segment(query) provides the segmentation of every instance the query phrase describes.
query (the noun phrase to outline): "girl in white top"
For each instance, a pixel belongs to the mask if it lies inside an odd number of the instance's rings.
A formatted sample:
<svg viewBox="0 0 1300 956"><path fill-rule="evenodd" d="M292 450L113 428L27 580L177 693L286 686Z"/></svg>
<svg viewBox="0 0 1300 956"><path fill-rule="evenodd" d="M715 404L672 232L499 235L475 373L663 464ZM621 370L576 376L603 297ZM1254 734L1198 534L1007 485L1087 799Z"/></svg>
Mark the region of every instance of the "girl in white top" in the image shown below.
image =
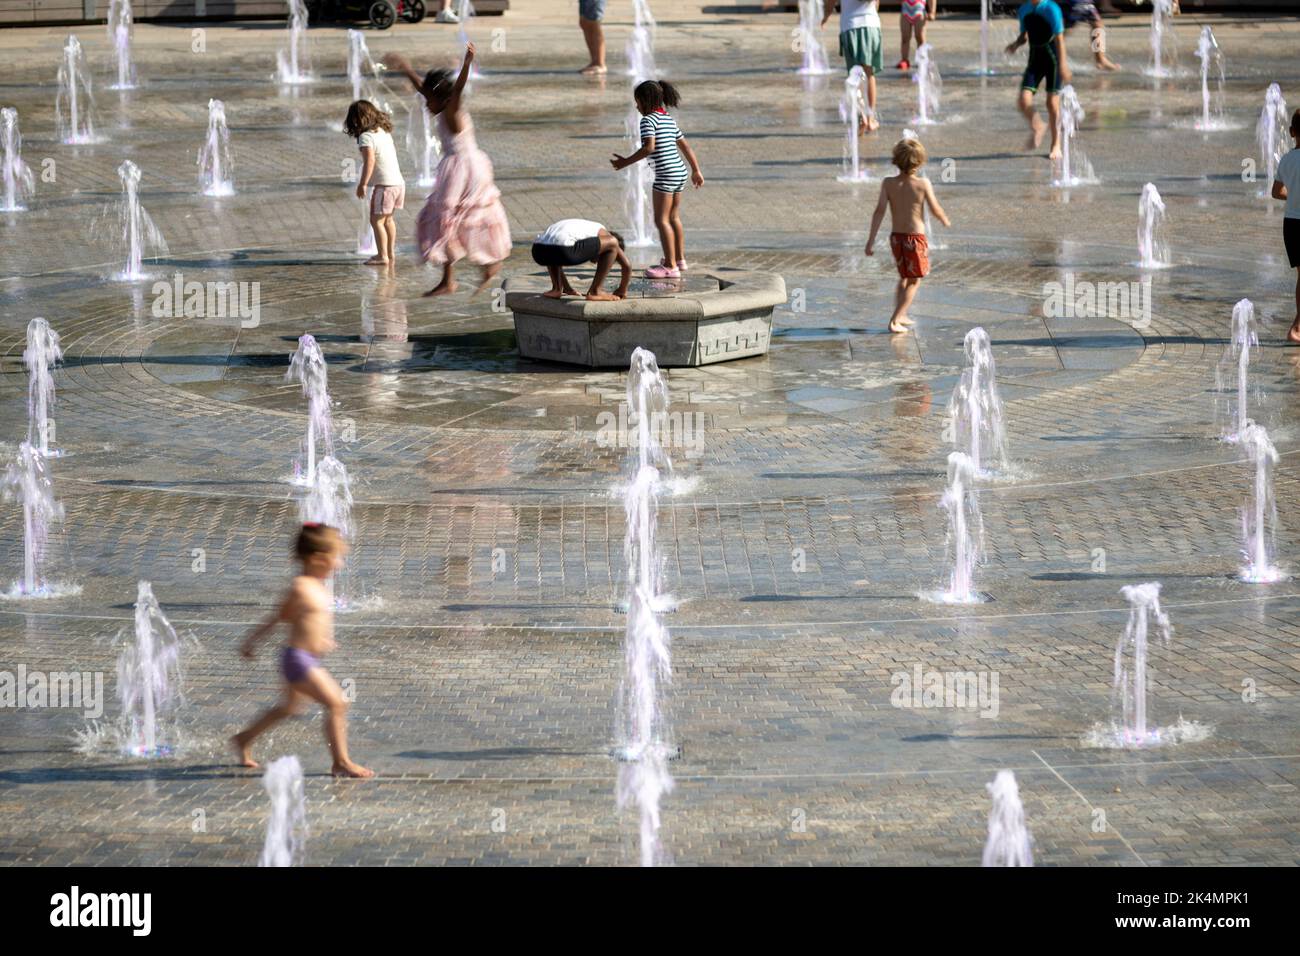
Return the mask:
<svg viewBox="0 0 1300 956"><path fill-rule="evenodd" d="M393 262L396 243L395 210L404 207L404 183L392 134L391 118L367 100L358 100L351 104L344 125L344 132L357 139L362 157L362 168L356 189L356 196L364 200L367 187L372 187L370 203L370 221L375 238L377 254L366 262L371 265L388 265Z"/></svg>

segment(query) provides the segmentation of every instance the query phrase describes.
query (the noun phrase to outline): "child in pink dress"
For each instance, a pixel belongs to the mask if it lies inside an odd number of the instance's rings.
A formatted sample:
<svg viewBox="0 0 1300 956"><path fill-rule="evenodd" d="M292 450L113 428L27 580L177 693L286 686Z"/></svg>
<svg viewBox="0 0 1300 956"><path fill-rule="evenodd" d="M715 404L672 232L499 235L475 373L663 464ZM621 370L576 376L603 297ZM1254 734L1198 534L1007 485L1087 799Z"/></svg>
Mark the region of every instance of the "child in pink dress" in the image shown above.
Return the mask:
<svg viewBox="0 0 1300 956"><path fill-rule="evenodd" d="M457 291L452 268L463 257L482 267L482 278L474 294L483 290L498 273L511 248L509 226L489 157L477 146L470 116L461 109L461 96L470 74L475 52L472 42L467 47L460 73L453 83L449 70L435 69L420 77L403 57L391 54L384 58L384 64L406 75L436 119L443 155L436 172L437 182L417 217L417 240L422 259L444 268L442 280L425 296L448 295Z"/></svg>

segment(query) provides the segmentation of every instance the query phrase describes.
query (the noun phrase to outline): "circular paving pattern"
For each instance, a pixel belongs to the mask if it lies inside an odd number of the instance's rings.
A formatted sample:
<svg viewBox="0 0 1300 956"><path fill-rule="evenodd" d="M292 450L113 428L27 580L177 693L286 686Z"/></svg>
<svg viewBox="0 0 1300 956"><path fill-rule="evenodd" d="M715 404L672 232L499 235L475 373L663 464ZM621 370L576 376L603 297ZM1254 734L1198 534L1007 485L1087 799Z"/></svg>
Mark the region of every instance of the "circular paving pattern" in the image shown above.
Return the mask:
<svg viewBox="0 0 1300 956"><path fill-rule="evenodd" d="M787 17L741 15L704 26L683 3L681 23L661 16L658 53L687 93L682 119L710 181L685 202L692 262L781 273L791 294L765 357L667 374L679 430L670 449L684 489L659 509L665 576L676 597L673 713L684 747L666 838L679 862L973 862L983 837L983 783L1001 766L1018 771L1043 863L1292 862L1299 760L1291 747L1300 686L1293 583L1263 588L1237 582L1239 508L1250 476L1237 448L1218 441L1229 402L1216 386L1233 302L1248 295L1270 320L1254 368L1256 414L1278 443L1279 553L1293 553L1295 357L1279 343L1291 303L1276 211L1239 177L1265 81L1295 79L1292 24L1256 36L1234 21L1212 21L1229 58L1228 108L1242 130L1194 136L1172 125L1200 102L1191 86L1077 71L1089 113L1082 135L1102 183L1066 192L1049 187L1047 163L1021 153L1008 79L962 76L973 25L941 20L948 124L925 131L938 192L953 220L918 299L916 335L888 336L893 263L860 253L877 187L839 185L834 80L808 84L753 65L783 62ZM334 128L347 102L341 33L317 30L319 84L289 93L264 80L277 38L237 26L213 28L208 59L183 55L167 28L140 27L143 90L98 97L105 144L73 148L54 143L51 82L11 83L31 164L52 157L59 171L26 213L0 215L7 274L0 286L0 383L10 454L24 420L23 326L41 314L62 334L55 487L68 512L54 545L57 574L84 586L79 597L0 608L0 650L31 667L111 668L110 635L126 621L136 578L151 579L166 610L196 641L187 662L189 753L210 764L225 734L274 691L271 663L241 663L236 642L282 587L299 491L286 480L305 427L301 392L283 377L298 335L313 333L327 356L342 458L355 481L355 586L375 601L339 619L343 646L330 668L358 683L354 746L382 772L372 793L313 810L314 862L628 861L628 826L613 809L608 737L621 654L623 572L620 413L625 376L521 359L494 295L421 298L434 279L405 256L394 277L361 267L352 251L361 214L339 172L355 150ZM559 15L511 13L512 54L487 63L470 108L496 167L517 246L505 274L534 271L526 242L553 219L574 215L620 224L619 180L606 172L628 104L621 77L575 87ZM50 763L68 787L0 836L17 861L168 862L187 838L139 789L146 779L174 797L195 785L190 762L145 767L71 753L75 714L0 716L29 753L0 784L0 806L49 792ZM992 600L966 609L917 600L942 574L946 404L963 366L962 337L976 325L990 332L1016 476L981 490L990 559L977 584ZM1177 636L1155 662L1156 709L1216 725L1210 740L1163 753L1099 754L1079 741L1108 708L1111 654L1123 622L1121 584L1161 579ZM117 260L101 239L124 157L144 169L143 200L170 243L146 282L110 282ZM912 665L999 673L1000 716L891 708L891 675ZM248 327L160 310L154 286L182 280L257 283L260 314ZM233 769L199 788L223 821L203 860L246 863L262 822L246 798L257 781ZM210 95L224 99L231 122L237 194L221 201L198 196L194 161ZM1167 200L1175 268L1145 274L1134 265L1137 194L1154 176ZM1138 283L1150 314L1055 315L1048 297L1067 283ZM873 176L909 115L910 83L890 74L880 82L885 132L866 146ZM30 42L0 41L25 76L44 77L61 32L29 31ZM453 34L432 24L370 38L376 55L420 39L434 58L454 56ZM323 767L313 724L278 730L267 746ZM466 821L505 806L519 829L488 845ZM19 517L0 511L0 569L17 567ZM1138 62L1146 38L1129 17L1111 35L1120 57ZM811 808L816 847L789 838L792 807ZM1192 805L1218 822L1198 829L1177 808ZM1115 829L1093 834L1090 812L1102 805ZM419 194L398 223L406 245ZM453 777L481 781L453 793L438 784ZM391 776L429 785L398 793ZM110 835L146 835L143 851ZM1244 705L1243 679L1264 690Z"/></svg>

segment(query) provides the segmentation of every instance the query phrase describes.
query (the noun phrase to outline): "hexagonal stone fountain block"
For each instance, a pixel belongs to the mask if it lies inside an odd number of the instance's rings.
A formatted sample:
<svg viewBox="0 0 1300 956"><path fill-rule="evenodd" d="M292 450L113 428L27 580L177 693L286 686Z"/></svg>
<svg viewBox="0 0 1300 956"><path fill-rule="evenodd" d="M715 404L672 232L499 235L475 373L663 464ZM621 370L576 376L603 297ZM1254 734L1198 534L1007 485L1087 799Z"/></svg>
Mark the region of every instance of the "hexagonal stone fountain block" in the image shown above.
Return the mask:
<svg viewBox="0 0 1300 956"><path fill-rule="evenodd" d="M545 275L513 277L505 283L506 305L513 313L517 341L523 357L596 367L627 367L633 350L639 346L654 352L660 366L696 366L765 354L769 347L773 309L787 300L784 278L768 273L723 268L694 270L683 280L635 280L624 301L594 302L581 297L547 298L541 294L550 286ZM573 287L583 289L590 283L591 270L567 271Z"/></svg>

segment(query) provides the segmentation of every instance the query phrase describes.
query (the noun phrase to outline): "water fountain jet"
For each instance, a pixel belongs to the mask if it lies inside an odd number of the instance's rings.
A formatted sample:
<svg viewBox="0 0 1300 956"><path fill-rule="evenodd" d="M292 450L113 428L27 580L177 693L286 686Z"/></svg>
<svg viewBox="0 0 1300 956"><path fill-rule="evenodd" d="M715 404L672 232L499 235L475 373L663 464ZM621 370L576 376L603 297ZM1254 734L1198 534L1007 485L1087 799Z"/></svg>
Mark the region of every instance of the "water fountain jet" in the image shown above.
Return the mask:
<svg viewBox="0 0 1300 956"><path fill-rule="evenodd" d="M661 797L674 789L668 763L675 750L670 741L670 730L664 710L664 690L671 680L670 634L661 617L671 605L671 598L661 592L661 559L655 540L658 495L671 475L671 463L661 445L655 424L666 419L669 391L653 354L638 347L631 356L626 398L636 420L636 444L630 463L633 473L623 492L626 523L624 554L627 570L628 605L624 647L625 673L620 689L620 765L616 794L619 808L635 805L640 813L639 846L641 864L648 867L664 861L659 835Z"/></svg>
<svg viewBox="0 0 1300 956"><path fill-rule="evenodd" d="M306 35L308 27L309 16L304 0L287 0L289 11L287 23L287 46L277 51L277 77L280 83L287 85L300 85L314 82L310 67L310 57Z"/></svg>
<svg viewBox="0 0 1300 956"><path fill-rule="evenodd" d="M827 54L821 39L821 31L825 10L823 0L798 0L799 23L796 33L799 48L802 53L802 63L797 72L802 75L829 75L832 71L828 64Z"/></svg>
<svg viewBox="0 0 1300 956"><path fill-rule="evenodd" d="M918 106L917 114L912 121L919 125L933 125L940 122L939 117L942 89L942 79L933 55L933 46L927 42L918 47L916 53L916 65L912 77L913 83L917 86Z"/></svg>
<svg viewBox="0 0 1300 956"><path fill-rule="evenodd" d="M1078 130L1086 114L1072 85L1066 85L1061 89L1058 119L1058 135L1062 152L1061 159L1054 164L1053 187L1074 187L1097 182L1092 165L1077 142Z"/></svg>
<svg viewBox="0 0 1300 956"><path fill-rule="evenodd" d="M137 87L136 69L132 61L133 17L130 0L110 0L106 23L106 28L109 41L113 48L116 67L116 82L110 85L108 89L119 90L129 90Z"/></svg>
<svg viewBox="0 0 1300 956"><path fill-rule="evenodd" d="M132 756L147 757L167 756L174 751L174 743L167 742L168 733L166 723L181 700L181 642L174 629L163 613L148 581L140 580L134 614L133 641L125 642L117 660L117 692L125 725L124 752Z"/></svg>
<svg viewBox="0 0 1300 956"><path fill-rule="evenodd" d="M1225 77L1223 56L1211 27L1207 25L1202 29L1198 42L1196 54L1200 61L1202 104L1202 118L1195 124L1195 128L1203 131L1220 130L1228 128L1224 118L1223 103ZM1213 97L1210 90L1209 77L1212 69L1217 71L1217 90Z"/></svg>
<svg viewBox="0 0 1300 956"><path fill-rule="evenodd" d="M1275 564L1275 540L1277 521L1277 511L1273 488L1273 469L1280 458L1265 428L1248 421L1241 433L1241 443L1254 467L1254 480L1250 496L1242 509L1243 555L1246 561L1240 572L1240 579L1249 583L1273 583L1284 579L1285 575Z"/></svg>
<svg viewBox="0 0 1300 956"><path fill-rule="evenodd" d="M303 863L307 830L303 773L299 759L292 754L269 762L263 777L263 785L270 799L271 805L263 849L259 859L259 867L289 867Z"/></svg>
<svg viewBox="0 0 1300 956"><path fill-rule="evenodd" d="M1169 250L1164 234L1165 203L1155 185L1148 182L1143 189L1139 204L1138 248L1139 254L1139 265L1146 269L1156 269L1165 268L1171 265Z"/></svg>
<svg viewBox="0 0 1300 956"><path fill-rule="evenodd" d="M984 528L975 485L979 472L970 458L962 452L953 452L948 457L947 486L939 504L946 514L948 526L946 549L950 569L946 589L921 594L927 600L944 604L962 604L981 603L984 599L974 587L975 568L984 561Z"/></svg>
<svg viewBox="0 0 1300 956"><path fill-rule="evenodd" d="M328 370L323 354L314 336L305 334L299 337L297 348L291 356L285 380L299 383L308 406L308 426L303 445L303 456L294 462L294 482L312 486L316 480L317 444L320 443L326 456L332 456L334 451L332 412L332 404L328 392Z"/></svg>
<svg viewBox="0 0 1300 956"><path fill-rule="evenodd" d="M206 137L198 158L200 173L199 179L202 193L207 196L218 197L232 196L235 192L232 171L233 167L224 104L221 100L210 99L208 103L208 127Z"/></svg>
<svg viewBox="0 0 1300 956"><path fill-rule="evenodd" d="M1014 774L1011 770L1000 770L986 787L992 801L988 822L988 835L982 858L982 867L1032 867L1032 838L1026 826L1023 806Z"/></svg>
<svg viewBox="0 0 1300 956"><path fill-rule="evenodd" d="M23 510L23 578L12 585L7 598L55 597L57 589L46 580L43 574L51 525L63 521L64 507L55 501L45 459L36 447L25 441L20 444L16 458L7 468L3 483L4 500L18 500Z"/></svg>
<svg viewBox="0 0 1300 956"><path fill-rule="evenodd" d="M51 370L63 359L59 336L43 317L35 317L27 324L26 345L22 358L28 373L28 442L36 442L35 447L45 458L58 456L60 452L52 451L50 446L54 428L51 412L55 397L55 387Z"/></svg>
<svg viewBox="0 0 1300 956"><path fill-rule="evenodd" d="M123 196L119 209L120 241L126 255L125 268L114 277L125 282L148 278L143 269L144 253L151 248L157 253L166 254L167 245L161 233L139 200L139 186L142 174L140 168L127 159L118 168L118 174L123 186Z"/></svg>
<svg viewBox="0 0 1300 956"><path fill-rule="evenodd" d="M860 131L872 112L864 99L864 90L867 80L865 72L861 66L856 65L848 72L839 106L840 117L845 126L845 142L842 173L836 179L842 183L858 183L870 181L870 176L860 159Z"/></svg>
<svg viewBox="0 0 1300 956"><path fill-rule="evenodd" d="M1279 85L1273 82L1266 90L1265 102L1256 126L1256 140L1266 172L1260 196L1270 195L1279 162L1288 149L1290 120L1287 105Z"/></svg>
<svg viewBox="0 0 1300 956"><path fill-rule="evenodd" d="M61 142L71 145L84 145L98 142L94 125L94 107L91 80L80 43L75 35L69 35L63 48L63 56L57 75L58 89L56 100L56 119Z"/></svg>
<svg viewBox="0 0 1300 956"><path fill-rule="evenodd" d="M22 143L17 110L8 106L0 110L0 183L4 192L0 196L0 212L10 212L25 211L24 201L34 195L35 185L34 175L21 156Z"/></svg>

